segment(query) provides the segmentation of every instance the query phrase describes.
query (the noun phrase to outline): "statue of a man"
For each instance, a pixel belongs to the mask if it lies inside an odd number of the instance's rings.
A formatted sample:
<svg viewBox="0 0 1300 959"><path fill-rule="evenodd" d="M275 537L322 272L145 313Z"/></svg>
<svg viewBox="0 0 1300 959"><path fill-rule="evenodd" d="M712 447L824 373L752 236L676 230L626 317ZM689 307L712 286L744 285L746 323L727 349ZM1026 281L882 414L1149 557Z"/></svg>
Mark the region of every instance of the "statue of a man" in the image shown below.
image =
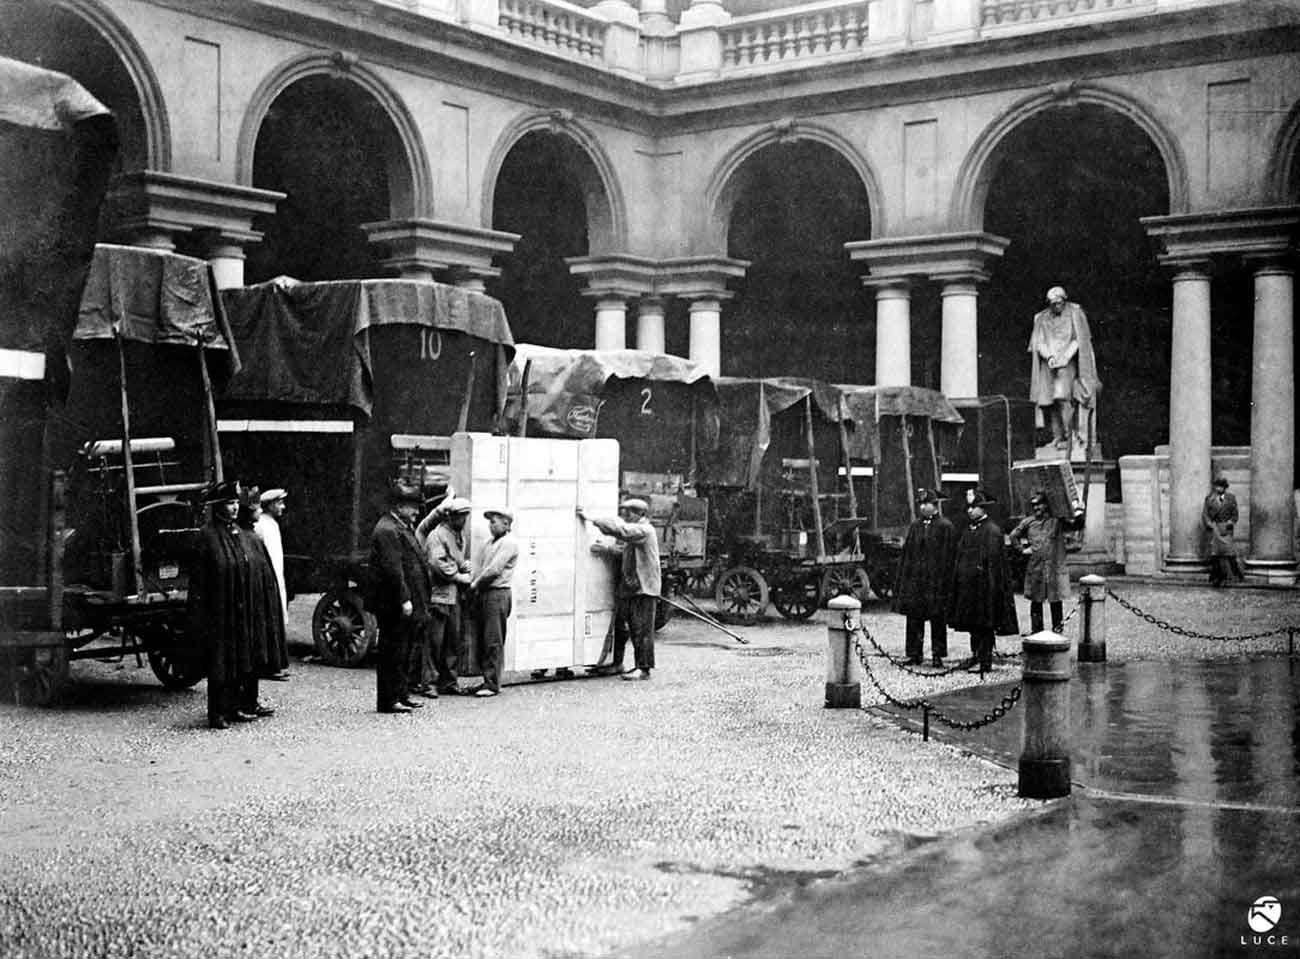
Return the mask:
<svg viewBox="0 0 1300 959"><path fill-rule="evenodd" d="M1036 426L1050 425L1056 449L1069 450L1072 443L1082 445L1087 441L1080 436L1081 427L1091 415L1096 395L1100 388L1088 322L1084 311L1078 304L1068 301L1065 289L1055 285L1047 293L1048 307L1035 315L1033 329L1028 348L1032 358L1030 395L1036 406Z"/></svg>

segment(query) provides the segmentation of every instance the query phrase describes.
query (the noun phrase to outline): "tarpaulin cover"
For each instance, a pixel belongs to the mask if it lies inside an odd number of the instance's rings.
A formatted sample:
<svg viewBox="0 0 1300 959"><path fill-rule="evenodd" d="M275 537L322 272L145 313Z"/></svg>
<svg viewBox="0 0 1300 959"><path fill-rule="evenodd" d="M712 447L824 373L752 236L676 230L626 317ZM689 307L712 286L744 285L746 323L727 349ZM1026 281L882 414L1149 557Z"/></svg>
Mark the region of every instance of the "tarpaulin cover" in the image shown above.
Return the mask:
<svg viewBox="0 0 1300 959"><path fill-rule="evenodd" d="M82 296L74 340L112 339L117 332L126 340L149 344L197 347L200 342L209 350L231 351L233 367L239 365L233 339L208 261L164 251L139 247L98 244Z"/></svg>
<svg viewBox="0 0 1300 959"><path fill-rule="evenodd" d="M78 300L92 250L99 208L105 192L116 148L116 130L108 110L68 76L0 57L0 209L0 348L52 353L47 369L58 370L62 365L62 349L74 325Z"/></svg>
<svg viewBox="0 0 1300 959"><path fill-rule="evenodd" d="M566 350L519 343L510 369L508 418L512 432L518 432L520 412L518 397L522 387L527 391L528 435L562 437L589 438L597 435L600 411L607 401L610 380L641 380L656 384L701 384L711 397L714 392L707 373L701 366L685 358L638 350ZM689 421L677 425L684 429L689 426ZM528 384L523 386L525 372Z"/></svg>
<svg viewBox="0 0 1300 959"><path fill-rule="evenodd" d="M714 380L719 399L720 439L717 450L702 460L700 482L707 485L753 488L760 482L763 458L772 442L772 418L811 396L821 421L837 424L852 419L840 392L834 385L806 378L772 378L760 379L719 377ZM806 451L791 451L805 457Z"/></svg>
<svg viewBox="0 0 1300 959"><path fill-rule="evenodd" d="M910 386L890 386L886 387L837 384L854 425L848 434L850 455L853 459L870 463L875 461L879 438L877 425L882 418L890 416L924 418L934 424L944 424L933 429L941 457L946 459L954 450L964 419L943 393L925 388Z"/></svg>
<svg viewBox="0 0 1300 959"><path fill-rule="evenodd" d="M222 293L236 341L240 344L243 369L231 382L226 395L233 400L265 400L312 404L348 404L369 415L372 411L374 366L368 330L381 326L404 325L454 331L499 345L508 353L513 351L513 339L501 302L485 294L435 282L402 280L353 280L308 283L280 279Z"/></svg>

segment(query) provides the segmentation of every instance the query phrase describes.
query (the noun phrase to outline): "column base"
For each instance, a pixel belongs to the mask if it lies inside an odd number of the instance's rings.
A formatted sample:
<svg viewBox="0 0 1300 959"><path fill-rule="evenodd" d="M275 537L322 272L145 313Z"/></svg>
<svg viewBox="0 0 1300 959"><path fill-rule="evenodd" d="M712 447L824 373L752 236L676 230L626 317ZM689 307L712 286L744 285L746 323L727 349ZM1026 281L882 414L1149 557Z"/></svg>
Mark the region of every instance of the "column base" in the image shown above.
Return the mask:
<svg viewBox="0 0 1300 959"><path fill-rule="evenodd" d="M1209 567L1207 560L1202 557L1196 556L1181 557L1177 556L1166 556L1164 561L1163 572L1176 576L1189 578L1196 577L1202 577L1208 575Z"/></svg>
<svg viewBox="0 0 1300 959"><path fill-rule="evenodd" d="M1246 559L1243 564L1245 575L1251 578L1264 580L1267 584L1286 585L1295 585L1297 581L1297 562L1293 560L1268 560Z"/></svg>
<svg viewBox="0 0 1300 959"><path fill-rule="evenodd" d="M825 708L861 708L861 687L860 683L841 684L837 683L825 683Z"/></svg>
<svg viewBox="0 0 1300 959"><path fill-rule="evenodd" d="M1018 795L1025 798L1050 799L1068 796L1071 791L1071 760L1067 757L1060 759L1021 759L1019 763L1019 782Z"/></svg>

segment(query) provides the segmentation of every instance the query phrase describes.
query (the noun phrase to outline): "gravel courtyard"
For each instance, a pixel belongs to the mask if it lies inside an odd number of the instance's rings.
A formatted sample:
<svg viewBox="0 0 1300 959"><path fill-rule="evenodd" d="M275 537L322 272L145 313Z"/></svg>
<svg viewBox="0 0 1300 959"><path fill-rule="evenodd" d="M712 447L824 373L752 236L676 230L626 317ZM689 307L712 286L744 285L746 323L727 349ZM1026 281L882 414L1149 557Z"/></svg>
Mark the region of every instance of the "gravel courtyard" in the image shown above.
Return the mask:
<svg viewBox="0 0 1300 959"><path fill-rule="evenodd" d="M869 712L822 709L827 613L805 623L770 621L743 630L748 647L681 616L660 633L659 666L650 684L600 679L519 684L492 701L446 697L411 715L375 715L372 671L337 669L295 658L292 682L264 684L277 716L219 733L205 728L203 684L186 693L168 693L136 662L76 662L65 704L55 709L0 708L0 957L605 956L673 934L730 909L898 852L938 835L1006 820L1044 805L1016 798L1016 772L934 742L927 743ZM1207 633L1240 634L1300 622L1295 591L1169 587L1120 581L1116 592L1162 619ZM1109 648L1111 659L1284 654L1286 635L1240 644L1178 637L1111 606ZM878 603L866 609L863 622L885 649L901 655L904 623ZM979 681L965 672L932 681L893 672L890 690L901 697ZM311 601L294 602L291 640L305 644ZM995 678L1013 679L1018 666L1005 662ZM966 636L949 639L954 654L964 652Z"/></svg>

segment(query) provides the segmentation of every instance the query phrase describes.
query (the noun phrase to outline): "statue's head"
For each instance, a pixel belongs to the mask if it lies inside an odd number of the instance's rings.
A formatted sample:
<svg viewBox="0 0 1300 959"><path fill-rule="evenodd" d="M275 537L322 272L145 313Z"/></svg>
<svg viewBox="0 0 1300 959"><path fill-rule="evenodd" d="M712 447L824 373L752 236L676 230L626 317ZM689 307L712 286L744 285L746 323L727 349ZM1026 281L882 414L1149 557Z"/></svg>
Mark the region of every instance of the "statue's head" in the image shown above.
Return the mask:
<svg viewBox="0 0 1300 959"><path fill-rule="evenodd" d="M1067 295L1063 287L1058 286L1054 286L1048 290L1046 296L1047 302L1054 313L1060 313L1067 300Z"/></svg>

